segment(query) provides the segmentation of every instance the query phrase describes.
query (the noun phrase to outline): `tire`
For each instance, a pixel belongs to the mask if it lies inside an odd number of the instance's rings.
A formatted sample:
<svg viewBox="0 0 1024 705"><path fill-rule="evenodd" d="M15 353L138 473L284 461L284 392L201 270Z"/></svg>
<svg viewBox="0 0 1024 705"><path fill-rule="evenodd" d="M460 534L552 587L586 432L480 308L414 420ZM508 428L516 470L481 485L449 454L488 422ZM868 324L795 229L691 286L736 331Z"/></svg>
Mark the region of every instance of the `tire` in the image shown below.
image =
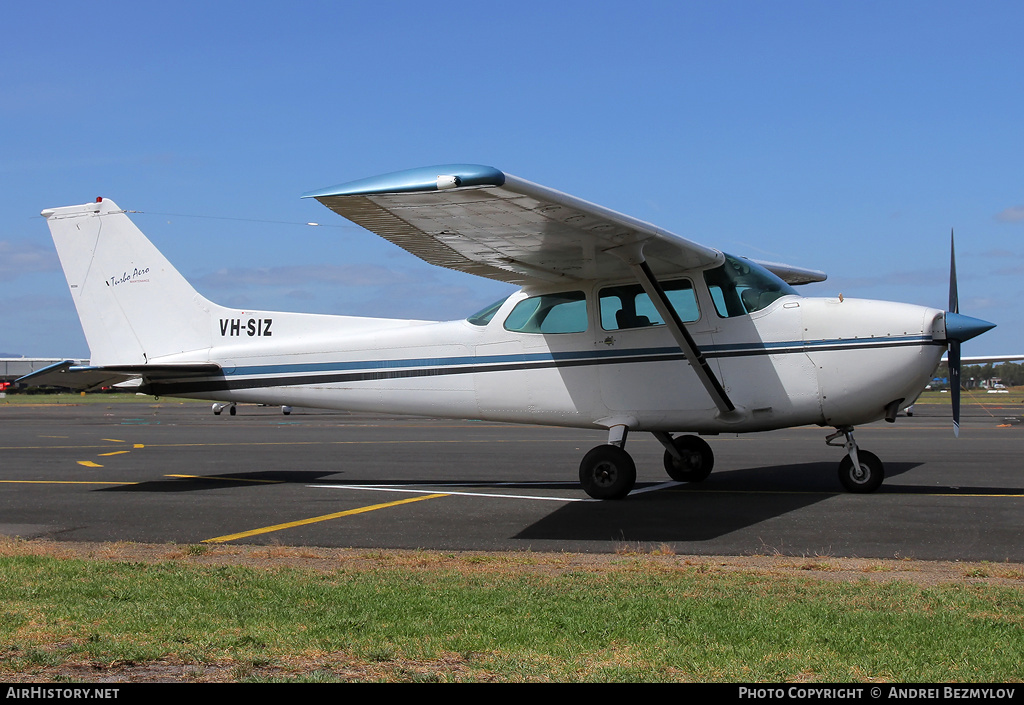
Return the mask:
<svg viewBox="0 0 1024 705"><path fill-rule="evenodd" d="M706 479L713 469L714 461L714 455L710 445L698 436L678 436L673 439L673 445L682 457L681 459L675 458L672 453L666 450L664 456L664 467L670 478L679 482L700 482Z"/></svg>
<svg viewBox="0 0 1024 705"><path fill-rule="evenodd" d="M625 498L633 488L636 480L636 470L634 461L628 453L620 447L611 445L603 445L594 448L585 455L580 466L579 476L582 487L591 498L605 500L613 500Z"/></svg>
<svg viewBox="0 0 1024 705"><path fill-rule="evenodd" d="M847 491L853 493L870 493L876 491L881 485L884 479L884 466L877 456L870 452L858 449L858 458L861 472L855 474L852 460L848 454L840 463L838 472L840 482Z"/></svg>
<svg viewBox="0 0 1024 705"><path fill-rule="evenodd" d="M232 417L236 415L236 407L235 405L231 405L229 409L229 413Z"/></svg>

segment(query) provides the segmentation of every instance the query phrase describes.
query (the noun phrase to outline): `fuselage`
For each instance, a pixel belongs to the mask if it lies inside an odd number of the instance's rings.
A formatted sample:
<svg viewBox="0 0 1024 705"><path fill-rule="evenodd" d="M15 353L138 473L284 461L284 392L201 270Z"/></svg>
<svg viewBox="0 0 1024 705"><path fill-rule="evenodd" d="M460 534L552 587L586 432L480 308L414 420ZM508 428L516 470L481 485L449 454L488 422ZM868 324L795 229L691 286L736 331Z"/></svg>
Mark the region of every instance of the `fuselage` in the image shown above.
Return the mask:
<svg viewBox="0 0 1024 705"><path fill-rule="evenodd" d="M485 315L451 322L402 321L262 312L226 312L212 318L214 342L204 359L222 366L223 377L152 385L150 392L231 401L595 428L624 423L632 430L706 433L759 431L798 425L852 426L882 418L895 400L913 401L927 383L944 350L943 311L914 305L850 299L810 298L787 293L750 312L728 311L700 276L683 277L687 329L738 409L734 414L720 415L666 328L652 319L652 311L630 310L632 316L647 320L637 326L617 319L608 304L623 308L616 295L636 285L630 282L592 282L582 286L520 290ZM194 352L171 356L158 362L197 362ZM536 313L549 305L544 324L537 324Z"/></svg>

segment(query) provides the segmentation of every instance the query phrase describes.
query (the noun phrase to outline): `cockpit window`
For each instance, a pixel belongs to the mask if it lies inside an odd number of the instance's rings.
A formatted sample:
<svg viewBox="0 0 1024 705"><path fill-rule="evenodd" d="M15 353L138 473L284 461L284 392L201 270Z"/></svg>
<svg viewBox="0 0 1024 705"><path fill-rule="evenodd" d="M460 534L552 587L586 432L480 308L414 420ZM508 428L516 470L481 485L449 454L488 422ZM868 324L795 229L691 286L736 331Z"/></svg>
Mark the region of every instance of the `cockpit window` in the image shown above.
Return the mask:
<svg viewBox="0 0 1024 705"><path fill-rule="evenodd" d="M535 296L522 300L516 305L505 321L504 325L505 329L513 332L536 333L574 333L586 331L588 326L585 294L581 291Z"/></svg>
<svg viewBox="0 0 1024 705"><path fill-rule="evenodd" d="M664 321L654 306L650 298L639 284L630 284L601 289L599 296L602 329L609 331L663 325ZM663 282L662 287L676 312L682 322L692 322L698 320L700 315L692 284L688 279Z"/></svg>
<svg viewBox="0 0 1024 705"><path fill-rule="evenodd" d="M748 260L726 255L726 262L721 266L704 272L704 276L717 312L722 317L731 317L745 315L765 308L777 299L786 295L796 295L796 291L784 281L759 265Z"/></svg>
<svg viewBox="0 0 1024 705"><path fill-rule="evenodd" d="M486 326L507 299L506 297L491 304L472 315L467 318L468 322L474 325L481 326Z"/></svg>

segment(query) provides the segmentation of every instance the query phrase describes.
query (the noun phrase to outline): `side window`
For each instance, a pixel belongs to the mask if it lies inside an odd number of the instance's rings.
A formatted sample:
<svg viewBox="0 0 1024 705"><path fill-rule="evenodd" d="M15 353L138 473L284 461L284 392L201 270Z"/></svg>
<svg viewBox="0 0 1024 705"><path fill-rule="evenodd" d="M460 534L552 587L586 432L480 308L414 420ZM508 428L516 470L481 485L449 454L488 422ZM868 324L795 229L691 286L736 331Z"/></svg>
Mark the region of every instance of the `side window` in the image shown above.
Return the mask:
<svg viewBox="0 0 1024 705"><path fill-rule="evenodd" d="M504 325L505 329L514 332L555 334L583 332L587 330L588 322L585 293L581 291L544 295L527 298L517 304L506 319Z"/></svg>
<svg viewBox="0 0 1024 705"><path fill-rule="evenodd" d="M663 325L664 321L657 311L649 297L638 283L601 289L599 296L602 329L609 331ZM671 304L682 322L691 322L699 320L700 314L692 284L688 279L664 282L662 286Z"/></svg>

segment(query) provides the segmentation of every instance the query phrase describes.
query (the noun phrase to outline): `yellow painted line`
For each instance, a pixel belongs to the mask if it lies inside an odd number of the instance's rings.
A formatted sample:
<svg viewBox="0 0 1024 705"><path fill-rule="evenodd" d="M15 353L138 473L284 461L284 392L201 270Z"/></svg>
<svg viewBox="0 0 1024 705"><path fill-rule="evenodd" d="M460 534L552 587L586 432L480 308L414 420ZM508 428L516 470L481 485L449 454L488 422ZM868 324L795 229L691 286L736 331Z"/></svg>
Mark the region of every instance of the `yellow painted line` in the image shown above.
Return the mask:
<svg viewBox="0 0 1024 705"><path fill-rule="evenodd" d="M265 480L218 476L206 476L179 474L169 474L165 476L167 477L189 479L195 479L216 480L238 482L262 483L269 484L280 484L285 481Z"/></svg>
<svg viewBox="0 0 1024 705"><path fill-rule="evenodd" d="M204 443L176 443L150 444L149 448L218 447L251 447L274 446L326 446L349 445L391 445L438 444L479 444L522 443L522 439L489 439L469 440L463 439L437 440L408 439L384 441L375 440L345 441L288 441L266 442L226 442ZM0 446L0 450L6 450L97 449L109 448L109 446L86 445L31 445L27 446ZM580 442L579 438L558 438L539 441L531 441L531 443L552 442Z"/></svg>
<svg viewBox="0 0 1024 705"><path fill-rule="evenodd" d="M127 441L116 439L103 438L102 440L112 442L123 443Z"/></svg>
<svg viewBox="0 0 1024 705"><path fill-rule="evenodd" d="M99 454L99 457L111 456L121 454L129 453L131 451L123 450L121 451L117 451Z"/></svg>
<svg viewBox="0 0 1024 705"><path fill-rule="evenodd" d="M54 480L40 481L18 480L0 480L1 484L71 484L94 485L133 485L140 484L137 482L94 481L58 481Z"/></svg>
<svg viewBox="0 0 1024 705"><path fill-rule="evenodd" d="M104 466L91 461L77 461L79 465L87 467L96 468L100 468Z"/></svg>
<svg viewBox="0 0 1024 705"><path fill-rule="evenodd" d="M133 445L134 450L135 449L140 449L145 447L143 444L137 443Z"/></svg>
<svg viewBox="0 0 1024 705"><path fill-rule="evenodd" d="M344 511L332 514L295 521L214 538L207 539L201 542L208 543L222 543L261 534L269 533L281 530L330 520L419 501L448 496L442 493L416 497Z"/></svg>

